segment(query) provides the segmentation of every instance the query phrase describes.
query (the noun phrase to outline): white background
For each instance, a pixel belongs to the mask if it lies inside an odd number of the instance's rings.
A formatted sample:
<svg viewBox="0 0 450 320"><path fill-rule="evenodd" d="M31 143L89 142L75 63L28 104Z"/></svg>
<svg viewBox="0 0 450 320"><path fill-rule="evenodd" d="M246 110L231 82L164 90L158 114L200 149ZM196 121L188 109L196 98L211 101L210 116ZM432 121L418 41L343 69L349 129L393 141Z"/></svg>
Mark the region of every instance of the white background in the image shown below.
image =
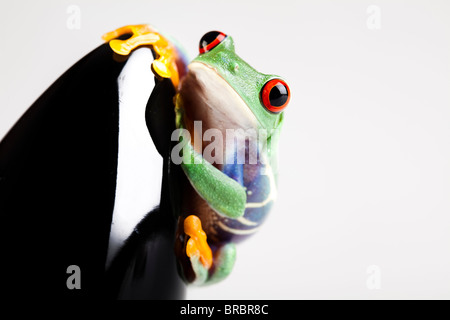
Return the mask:
<svg viewBox="0 0 450 320"><path fill-rule="evenodd" d="M187 297L193 299L382 299L450 298L450 1L349 0L273 1L151 1L56 1L11 1L0 5L0 138L4 135L20 116L46 88L74 63L102 43L101 34L127 24L150 23L181 42L192 58L197 54L198 41L205 32L216 29L233 36L238 54L261 72L283 75L290 85L292 98L286 114L280 152L279 199L264 227L252 238L238 246L238 259L233 272L227 280L214 286L189 289ZM69 30L67 8L73 4L80 8L80 29ZM376 275L366 272L374 264L380 272L380 288L371 290L367 284ZM366 11L371 4L380 9L380 29L370 29L374 11Z"/></svg>

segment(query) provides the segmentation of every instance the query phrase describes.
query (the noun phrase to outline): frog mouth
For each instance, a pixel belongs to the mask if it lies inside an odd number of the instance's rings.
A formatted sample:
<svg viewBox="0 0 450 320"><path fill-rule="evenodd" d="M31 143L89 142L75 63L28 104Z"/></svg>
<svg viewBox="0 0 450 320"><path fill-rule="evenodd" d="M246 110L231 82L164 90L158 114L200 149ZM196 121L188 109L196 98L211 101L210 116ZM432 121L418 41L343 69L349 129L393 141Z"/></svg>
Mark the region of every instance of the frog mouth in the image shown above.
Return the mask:
<svg viewBox="0 0 450 320"><path fill-rule="evenodd" d="M225 138L227 134L227 130L241 130L246 131L251 129L256 131L259 123L249 107L245 102L227 81L213 68L201 62L193 62L188 66L189 70L181 85L179 93L183 102L184 116L183 120L185 127L194 139L194 141L202 141L202 143L194 144L197 152L201 154L204 149L211 141L205 141L204 136L205 132L210 129L219 130L223 137L222 141L225 142ZM201 121L201 127L195 125L195 121ZM221 150L225 154L225 145Z"/></svg>

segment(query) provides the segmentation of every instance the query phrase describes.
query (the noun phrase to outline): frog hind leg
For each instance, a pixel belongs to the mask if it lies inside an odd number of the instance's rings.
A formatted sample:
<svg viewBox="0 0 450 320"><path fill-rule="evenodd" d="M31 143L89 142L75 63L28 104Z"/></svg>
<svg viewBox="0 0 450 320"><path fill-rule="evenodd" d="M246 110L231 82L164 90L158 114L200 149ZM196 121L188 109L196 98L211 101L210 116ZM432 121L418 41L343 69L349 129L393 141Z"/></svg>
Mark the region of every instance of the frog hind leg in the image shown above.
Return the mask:
<svg viewBox="0 0 450 320"><path fill-rule="evenodd" d="M214 262L212 272L210 272L210 276L208 280L208 284L211 284L219 282L226 278L231 272L234 266L236 258L236 247L234 243L227 243L227 244L220 246L216 252L214 256Z"/></svg>
<svg viewBox="0 0 450 320"><path fill-rule="evenodd" d="M185 253L190 260L191 267L194 273L194 280L190 283L197 285L212 284L220 281L227 277L233 268L236 257L236 249L234 244L230 243L223 245L213 246L214 250L213 251L207 241L206 233L202 229L200 220L196 215L191 215L184 219L184 232L189 238L186 243Z"/></svg>
<svg viewBox="0 0 450 320"><path fill-rule="evenodd" d="M205 268L198 257L199 256L194 256L190 258L191 263L193 270L195 274L195 281L191 284L198 285L208 285L216 283L221 281L225 279L231 272L233 268L236 258L236 248L234 243L228 243L218 248L214 255L214 261L212 266L209 270Z"/></svg>

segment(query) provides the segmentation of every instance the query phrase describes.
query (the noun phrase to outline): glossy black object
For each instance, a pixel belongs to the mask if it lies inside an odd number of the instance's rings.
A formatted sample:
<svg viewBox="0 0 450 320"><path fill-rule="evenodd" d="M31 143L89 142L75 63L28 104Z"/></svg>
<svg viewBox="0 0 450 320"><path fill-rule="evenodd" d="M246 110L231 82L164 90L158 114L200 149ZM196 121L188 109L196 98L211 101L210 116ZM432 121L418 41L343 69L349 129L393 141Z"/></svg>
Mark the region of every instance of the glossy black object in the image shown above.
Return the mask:
<svg viewBox="0 0 450 320"><path fill-rule="evenodd" d="M174 90L170 80L156 81L156 86L147 106L147 124L155 145L164 158L165 165L161 205L150 213L141 222L107 272L105 266L116 187L118 141L118 95L117 78L127 61L116 62L107 43L93 51L78 62L58 79L27 111L0 143L0 211L4 233L2 256L3 274L2 289L7 295L19 298L96 298L178 299L184 297L185 288L177 274L173 248L175 221L170 203L168 153L174 122L172 95ZM78 265L81 270L81 289L69 290L66 285L67 269L71 265Z"/></svg>

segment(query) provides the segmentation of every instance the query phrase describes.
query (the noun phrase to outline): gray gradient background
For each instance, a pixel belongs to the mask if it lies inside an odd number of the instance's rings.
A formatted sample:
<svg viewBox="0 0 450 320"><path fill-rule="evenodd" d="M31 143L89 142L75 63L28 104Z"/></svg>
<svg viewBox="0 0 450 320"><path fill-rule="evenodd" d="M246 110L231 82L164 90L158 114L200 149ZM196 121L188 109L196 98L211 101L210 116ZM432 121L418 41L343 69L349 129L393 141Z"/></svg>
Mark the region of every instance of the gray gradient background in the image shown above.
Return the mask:
<svg viewBox="0 0 450 320"><path fill-rule="evenodd" d="M217 29L233 36L238 54L261 72L284 75L291 87L292 99L287 111L280 150L281 162L279 198L270 217L260 232L238 247L238 259L233 272L227 280L214 286L189 289L187 298L220 299L381 299L450 298L450 1L353 0L327 1L323 0L307 1L152 1L48 1L10 1L1 5L0 18L1 47L0 54L0 138L4 135L20 116L46 88L73 64L100 44L103 33L127 24L150 23L179 40L193 58L196 54L199 39L207 31ZM72 3L81 8L81 29L73 30L66 28L67 8ZM377 5L381 10L381 30L371 30L366 26L368 5ZM367 287L367 267L377 265L381 271L381 288L373 291Z"/></svg>

